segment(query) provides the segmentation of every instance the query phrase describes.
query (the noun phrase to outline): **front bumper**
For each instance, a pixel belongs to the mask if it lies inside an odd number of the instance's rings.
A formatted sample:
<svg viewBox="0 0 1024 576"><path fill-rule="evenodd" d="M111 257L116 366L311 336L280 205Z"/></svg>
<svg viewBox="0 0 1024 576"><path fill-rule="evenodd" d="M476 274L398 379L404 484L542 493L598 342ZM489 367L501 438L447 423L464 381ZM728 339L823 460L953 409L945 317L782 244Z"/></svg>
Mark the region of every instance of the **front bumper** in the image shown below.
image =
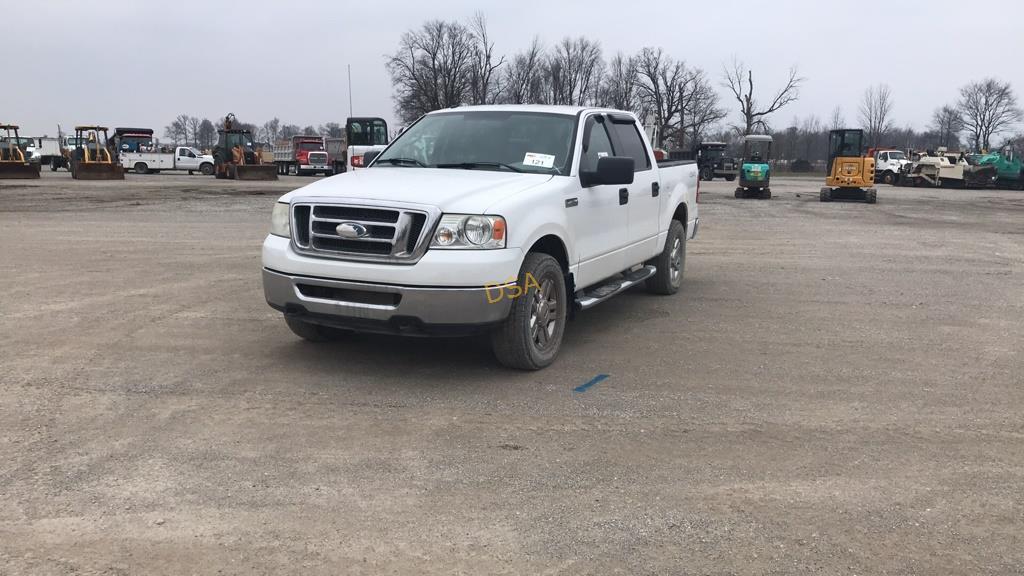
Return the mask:
<svg viewBox="0 0 1024 576"><path fill-rule="evenodd" d="M298 166L298 170L311 171L324 171L331 170L331 167L325 164L302 164Z"/></svg>
<svg viewBox="0 0 1024 576"><path fill-rule="evenodd" d="M291 317L295 317L312 323L361 331L416 335L438 335L471 333L489 328L505 319L510 312L511 300L505 296L505 286L473 287L429 287L366 283L288 274L264 267L262 274L265 296L269 305Z"/></svg>

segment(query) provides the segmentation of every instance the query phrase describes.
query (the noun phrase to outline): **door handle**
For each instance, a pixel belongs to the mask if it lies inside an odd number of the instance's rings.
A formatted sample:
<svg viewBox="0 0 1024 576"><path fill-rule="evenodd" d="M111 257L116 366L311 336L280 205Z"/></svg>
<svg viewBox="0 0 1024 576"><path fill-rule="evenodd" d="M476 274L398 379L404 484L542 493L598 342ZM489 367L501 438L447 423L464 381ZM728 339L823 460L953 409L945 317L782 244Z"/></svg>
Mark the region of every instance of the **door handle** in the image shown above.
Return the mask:
<svg viewBox="0 0 1024 576"><path fill-rule="evenodd" d="M629 195L629 190L626 188L620 188L619 191L619 204L624 205L628 203Z"/></svg>
<svg viewBox="0 0 1024 576"><path fill-rule="evenodd" d="M658 197L660 193L660 183L656 182L655 182L653 183L652 184L652 197Z"/></svg>

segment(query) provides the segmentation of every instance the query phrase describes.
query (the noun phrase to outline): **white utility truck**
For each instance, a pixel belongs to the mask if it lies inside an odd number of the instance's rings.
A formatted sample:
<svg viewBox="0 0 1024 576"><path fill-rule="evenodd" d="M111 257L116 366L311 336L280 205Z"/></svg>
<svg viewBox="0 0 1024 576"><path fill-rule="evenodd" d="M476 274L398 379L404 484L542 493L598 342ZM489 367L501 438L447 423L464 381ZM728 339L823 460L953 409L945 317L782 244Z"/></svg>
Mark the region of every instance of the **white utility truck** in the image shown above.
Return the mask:
<svg viewBox="0 0 1024 576"><path fill-rule="evenodd" d="M267 303L283 313L290 330L310 341L325 341L355 330L414 335L488 334L499 362L518 369L539 369L555 361L569 317L641 282L655 294L675 294L683 279L687 241L698 233L698 167L693 161L657 162L641 126L630 112L595 108L508 105L446 109L424 115L381 152L366 155L367 168L311 183L279 198L262 251L263 283Z"/></svg>
<svg viewBox="0 0 1024 576"><path fill-rule="evenodd" d="M122 152L119 155L120 162L126 170L132 170L138 174L158 173L165 170L173 170L186 171L190 174L197 172L207 175L212 175L214 170L214 159L212 155L204 154L196 148L184 146L178 146L171 151L165 152L154 151Z"/></svg>

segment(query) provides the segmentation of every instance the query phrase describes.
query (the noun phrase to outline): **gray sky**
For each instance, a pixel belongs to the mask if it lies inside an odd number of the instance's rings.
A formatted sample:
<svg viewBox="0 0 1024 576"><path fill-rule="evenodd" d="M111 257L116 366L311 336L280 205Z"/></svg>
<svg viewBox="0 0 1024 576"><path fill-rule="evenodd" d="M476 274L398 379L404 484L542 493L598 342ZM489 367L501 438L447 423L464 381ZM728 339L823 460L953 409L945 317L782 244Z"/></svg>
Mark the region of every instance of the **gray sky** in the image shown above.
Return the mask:
<svg viewBox="0 0 1024 576"><path fill-rule="evenodd" d="M645 46L661 46L671 55L708 71L719 84L723 64L735 55L753 67L763 100L782 82L789 66L795 64L807 79L799 102L777 114L771 122L776 128L789 124L793 117L814 114L825 120L836 105L842 106L848 124L856 124L859 99L867 85L886 82L893 89L896 124L925 128L935 107L955 100L960 84L993 75L1024 91L1024 66L1020 66L1024 3L1006 0L974 5L956 1L861 3L803 0L628 3L607 0L490 2L459 0L364 2L304 0L300 2L235 1L27 1L1 0L5 24L2 36L20 58L3 60L5 89L0 94L0 121L20 124L27 135L55 134L57 122L66 127L79 123L151 127L159 132L179 113L215 118L233 111L243 121L260 123L276 115L284 122L303 125L345 120L349 113L345 64L352 64L354 114L394 118L390 83L384 67L384 55L395 51L401 33L431 18L467 20L476 9L485 12L499 53L510 54L527 45L535 34L550 46L566 35L584 35L600 40L607 58L619 50L630 54ZM736 103L721 90L724 102L735 113Z"/></svg>

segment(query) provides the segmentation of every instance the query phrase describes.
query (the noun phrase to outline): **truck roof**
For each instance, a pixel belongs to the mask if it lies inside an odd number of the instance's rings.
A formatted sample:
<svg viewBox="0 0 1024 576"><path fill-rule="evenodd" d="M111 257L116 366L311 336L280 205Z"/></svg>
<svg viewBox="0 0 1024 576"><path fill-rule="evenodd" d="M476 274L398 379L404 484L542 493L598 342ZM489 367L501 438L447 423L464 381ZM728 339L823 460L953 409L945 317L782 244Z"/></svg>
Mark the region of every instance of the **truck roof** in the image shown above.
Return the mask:
<svg viewBox="0 0 1024 576"><path fill-rule="evenodd" d="M633 115L631 112L607 108L589 107L578 106L556 105L523 104L521 105L486 105L464 106L439 110L428 113L431 114L439 114L447 112L468 111L516 112L529 112L555 114L574 116L586 111L595 111Z"/></svg>

